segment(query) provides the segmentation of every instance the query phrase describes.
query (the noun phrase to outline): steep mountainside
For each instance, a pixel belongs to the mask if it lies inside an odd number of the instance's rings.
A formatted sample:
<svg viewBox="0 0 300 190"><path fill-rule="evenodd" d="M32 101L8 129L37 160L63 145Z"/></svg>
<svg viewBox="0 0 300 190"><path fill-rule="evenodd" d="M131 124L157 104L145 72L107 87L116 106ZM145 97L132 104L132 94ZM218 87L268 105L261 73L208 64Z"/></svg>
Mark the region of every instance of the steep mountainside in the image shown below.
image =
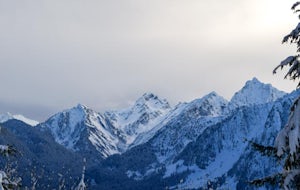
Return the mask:
<svg viewBox="0 0 300 190"><path fill-rule="evenodd" d="M13 146L17 151L17 155L8 158L0 156L0 164L1 169L11 165L12 169L16 169L18 177L22 177L22 188L28 187L31 189L33 181L31 181L33 175L38 181L36 188L39 189L58 189L59 184L62 176L66 183L66 188L70 189L72 185L78 183L78 178L80 177L83 165L83 157L68 150L62 146L55 142L51 134L47 131L42 131L23 122L18 120L13 119L1 124L0 129L0 144L8 144Z"/></svg>
<svg viewBox="0 0 300 190"><path fill-rule="evenodd" d="M141 136L145 135L150 131L158 130L157 125L164 119L167 114L171 109L169 103L165 100L161 100L155 95L151 93L145 93L142 97L138 99L132 107L120 111L106 112L105 115L110 121L113 126L121 130L125 136L126 148L134 143L135 145L143 143L145 141L138 141L140 142L135 141L136 139L141 137Z"/></svg>
<svg viewBox="0 0 300 190"><path fill-rule="evenodd" d="M49 129L57 142L62 145L71 150L79 152L92 152L93 155L99 153L104 159L110 155L115 154L120 152L118 145L120 143L118 136L118 130L113 128L109 126L104 117L100 114L90 109L85 106L79 104L79 105L71 109L62 112L55 115L50 118L45 122L39 125L41 128L45 128Z"/></svg>

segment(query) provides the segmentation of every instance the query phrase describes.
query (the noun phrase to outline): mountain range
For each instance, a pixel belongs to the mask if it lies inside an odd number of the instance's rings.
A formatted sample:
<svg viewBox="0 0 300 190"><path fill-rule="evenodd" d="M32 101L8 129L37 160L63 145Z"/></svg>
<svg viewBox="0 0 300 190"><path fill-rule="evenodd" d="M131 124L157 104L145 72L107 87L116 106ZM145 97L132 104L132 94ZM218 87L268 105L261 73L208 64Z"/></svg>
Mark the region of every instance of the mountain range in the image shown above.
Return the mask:
<svg viewBox="0 0 300 190"><path fill-rule="evenodd" d="M262 155L252 147L250 141L265 145L273 145L277 133L286 124L291 104L300 93L296 91L288 94L276 89L269 84L265 84L254 78L246 82L243 88L234 94L230 102L214 92L210 93L203 97L187 103L181 103L173 107L165 100L151 93L146 93L141 97L129 108L101 113L95 111L81 104L53 115L44 122L38 123L20 116L16 117L10 114L0 115L1 130L0 137L0 143L15 145L23 155L19 164L24 168L32 169L33 165L38 168L36 173L43 173L44 177L40 181L39 187L43 188L46 184L55 189L57 182L64 176L70 184L74 183L80 175L83 157L87 160L86 175L90 189L207 189L211 187L215 189L258 189L249 184L248 181L275 173L281 170L280 164L273 158ZM23 168L20 172L24 179L24 185L30 186L30 181L26 180L30 174ZM278 189L278 187L266 185L261 189Z"/></svg>

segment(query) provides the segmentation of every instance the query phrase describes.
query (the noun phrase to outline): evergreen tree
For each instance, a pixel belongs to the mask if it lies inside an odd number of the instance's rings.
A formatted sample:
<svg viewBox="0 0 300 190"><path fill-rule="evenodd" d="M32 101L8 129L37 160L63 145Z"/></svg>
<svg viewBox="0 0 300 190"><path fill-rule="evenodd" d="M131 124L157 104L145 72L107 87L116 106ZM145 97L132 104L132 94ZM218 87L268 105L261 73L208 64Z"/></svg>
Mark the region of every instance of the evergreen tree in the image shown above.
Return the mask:
<svg viewBox="0 0 300 190"><path fill-rule="evenodd" d="M5 170L1 170L0 168L0 190L11 190L18 189L20 186L21 178L12 176L13 172L13 170L12 168L8 168ZM16 153L17 151L11 146L4 145L0 145L0 154L7 157L12 155Z"/></svg>
<svg viewBox="0 0 300 190"><path fill-rule="evenodd" d="M257 185L261 185L267 182L272 183L279 183L282 188L286 189L300 189L300 97L298 97L293 104L291 108L290 113L287 124L285 126L279 133L275 141L275 147L265 147L252 142L253 147L257 149L266 155L272 155L280 159L284 159L284 164L282 172L262 179L258 179L250 182ZM276 74L276 72L279 68L282 69L287 66L288 70L285 76L285 80L287 78L294 81L299 80L300 76L300 54L299 56L300 48L300 21L297 26L287 35L283 39L282 43L287 43L296 44L297 49L296 51L296 55L289 56L285 59L274 69L273 73ZM300 2L296 2L291 9L296 13L300 13ZM300 81L297 85L298 89L300 86ZM298 15L298 16L300 20L300 15Z"/></svg>

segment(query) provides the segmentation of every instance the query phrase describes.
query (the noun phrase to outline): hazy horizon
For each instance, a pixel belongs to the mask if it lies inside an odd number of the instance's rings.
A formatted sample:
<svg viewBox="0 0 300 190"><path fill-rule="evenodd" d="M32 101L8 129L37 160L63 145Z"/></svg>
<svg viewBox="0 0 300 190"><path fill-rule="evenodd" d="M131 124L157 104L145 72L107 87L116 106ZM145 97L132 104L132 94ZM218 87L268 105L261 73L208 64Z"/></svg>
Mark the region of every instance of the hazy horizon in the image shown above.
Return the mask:
<svg viewBox="0 0 300 190"><path fill-rule="evenodd" d="M196 99L202 98L203 96L207 95L212 92L216 92L219 96L224 96L216 91L211 91L200 96L190 100L175 102L170 102L168 98L160 96L159 94L156 94L152 92L145 92L133 100L130 100L126 102L127 104L122 107L116 108L115 107L98 110L92 105L88 105L84 103L80 102L77 103L69 107L62 108L61 110L50 110L46 108L36 107L35 107L31 105L24 106L24 108L23 109L19 107L15 108L25 112L23 113L26 113L31 107L31 110L35 110L35 109L44 111L45 113L38 115L39 119L30 117L28 117L22 113L18 113L6 112L0 113L1 114L7 113L14 114L20 114L28 118L28 119L32 119L41 122L45 121L47 119L53 115L59 112L70 109L79 105L80 104L88 107L89 108L93 109L98 112L103 113L106 111L115 111L118 109L120 110L128 108L131 106L133 106L135 102L145 94L147 93L151 93L157 96L161 99L164 99L168 101L172 107L174 107L178 104L183 103L187 103ZM260 82L265 83L256 77L254 77L244 82L245 84L240 87L236 92L233 92L232 96L229 98L223 97L227 99L229 102L234 95L234 94L243 88L246 83L246 82L254 79L255 78L259 80ZM3 104L2 106L4 105L4 108L6 105L9 109L14 108L12 105L8 104L8 105ZM276 88L280 91L281 89ZM264 84L268 84L270 83L266 83ZM48 115L44 114L47 113ZM290 92L285 92L288 93Z"/></svg>

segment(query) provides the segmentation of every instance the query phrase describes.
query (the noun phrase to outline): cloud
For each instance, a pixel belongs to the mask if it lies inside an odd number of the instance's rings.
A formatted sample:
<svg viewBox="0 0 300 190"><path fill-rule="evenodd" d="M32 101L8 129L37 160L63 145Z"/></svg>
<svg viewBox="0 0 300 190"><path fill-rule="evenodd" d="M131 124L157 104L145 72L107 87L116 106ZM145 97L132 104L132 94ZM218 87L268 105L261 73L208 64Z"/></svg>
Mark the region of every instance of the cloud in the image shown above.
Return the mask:
<svg viewBox="0 0 300 190"><path fill-rule="evenodd" d="M144 93L150 91L169 99L173 102L186 101L199 97L213 90L229 98L246 80L256 76L266 82L274 81L269 71L283 58L294 51L289 48L281 46L280 41L283 35L293 27L292 14L288 8L294 1L264 0L249 0L245 1L233 0L226 1L216 0L207 1L201 0L155 0L151 1L141 0L115 0L111 1L97 0L85 1L81 0L51 1L10 1L0 0L0 64L1 68L0 81L1 91L0 98L3 103L8 102L3 108L10 110L8 103L13 109L20 105L18 110L39 118L46 117L48 111L38 113L36 109L57 110L70 107L80 102L100 111L124 107ZM275 82L280 87L289 90L293 86ZM34 108L21 109L22 105L35 105Z"/></svg>

